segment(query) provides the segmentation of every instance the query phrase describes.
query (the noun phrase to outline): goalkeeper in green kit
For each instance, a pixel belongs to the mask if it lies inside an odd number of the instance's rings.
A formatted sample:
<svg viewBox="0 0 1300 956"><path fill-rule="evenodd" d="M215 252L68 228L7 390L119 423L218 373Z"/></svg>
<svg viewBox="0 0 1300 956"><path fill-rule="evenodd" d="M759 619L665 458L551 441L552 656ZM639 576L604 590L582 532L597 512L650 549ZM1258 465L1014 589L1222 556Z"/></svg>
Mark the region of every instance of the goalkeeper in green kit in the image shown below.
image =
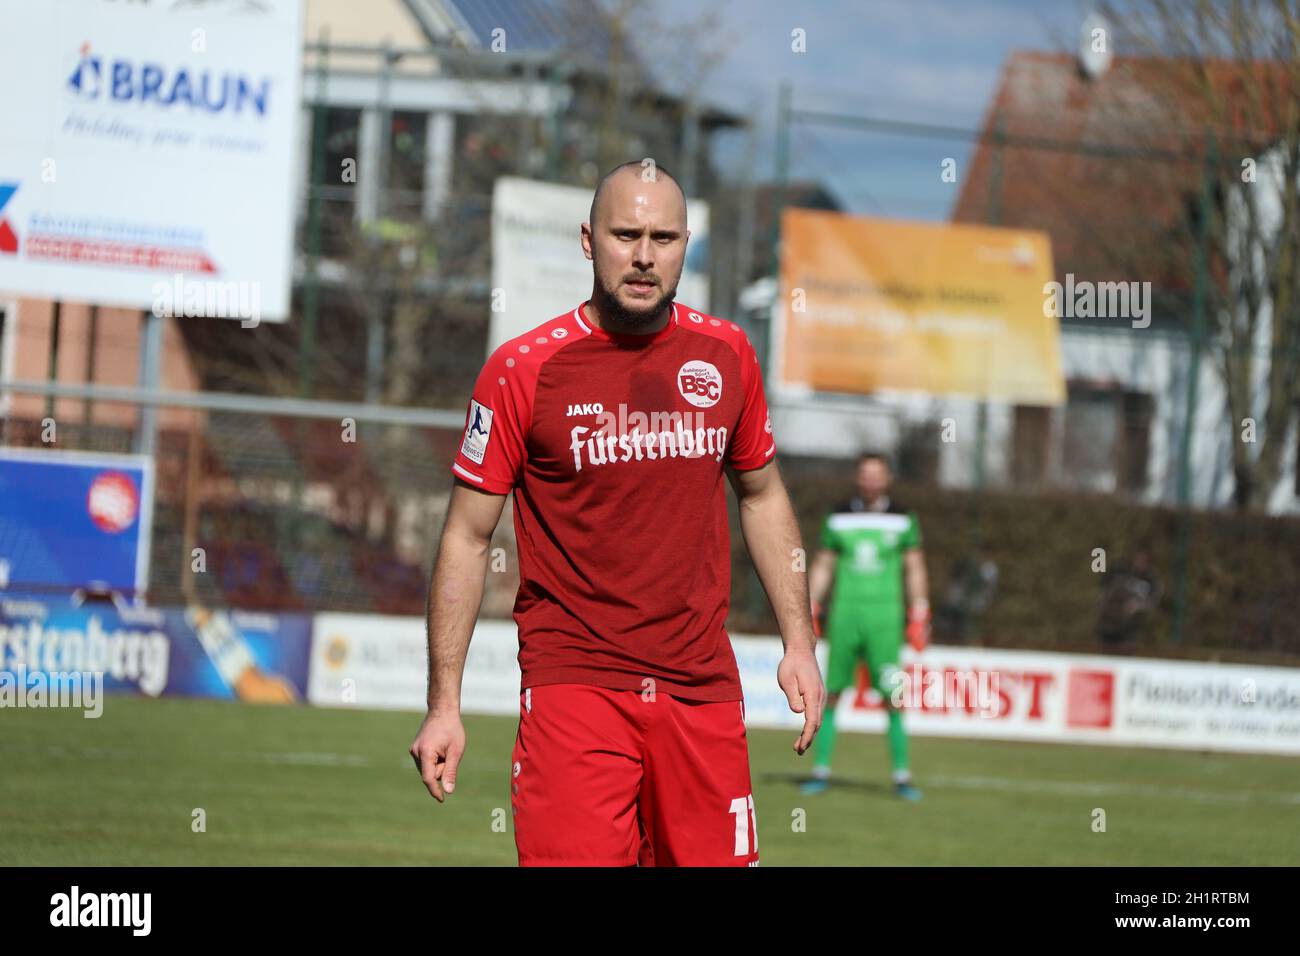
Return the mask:
<svg viewBox="0 0 1300 956"><path fill-rule="evenodd" d="M928 585L917 516L889 499L890 467L883 455L868 452L857 461L857 495L828 515L821 529L821 550L812 564L809 583L815 621L819 619L833 580L834 593L823 633L830 645L826 689L828 693L824 719L815 743L814 778L803 785L804 793L821 792L829 783L832 754L836 738L835 709L841 694L853 686L858 661L866 663L872 685L882 696L888 720L887 732L895 793L904 800L918 801L922 794L912 785L908 757L908 742L900 712L891 703L904 635L917 651L928 644L930 624Z"/></svg>

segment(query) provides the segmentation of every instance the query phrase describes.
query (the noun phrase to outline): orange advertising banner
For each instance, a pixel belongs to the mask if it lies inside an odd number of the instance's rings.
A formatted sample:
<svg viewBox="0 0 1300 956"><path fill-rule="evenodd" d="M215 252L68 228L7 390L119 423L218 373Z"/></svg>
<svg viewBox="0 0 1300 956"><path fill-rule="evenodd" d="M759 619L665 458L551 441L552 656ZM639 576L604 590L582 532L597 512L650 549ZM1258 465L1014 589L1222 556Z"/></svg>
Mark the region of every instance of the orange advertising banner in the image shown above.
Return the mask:
<svg viewBox="0 0 1300 956"><path fill-rule="evenodd" d="M864 218L822 211L787 209L782 215L781 301L774 331L775 370L783 388L867 394L883 389L915 390L1026 404L1060 404L1066 397L1060 362L1058 322L1045 307L1044 285L1054 280L1049 238L1042 232L972 225L938 224Z"/></svg>

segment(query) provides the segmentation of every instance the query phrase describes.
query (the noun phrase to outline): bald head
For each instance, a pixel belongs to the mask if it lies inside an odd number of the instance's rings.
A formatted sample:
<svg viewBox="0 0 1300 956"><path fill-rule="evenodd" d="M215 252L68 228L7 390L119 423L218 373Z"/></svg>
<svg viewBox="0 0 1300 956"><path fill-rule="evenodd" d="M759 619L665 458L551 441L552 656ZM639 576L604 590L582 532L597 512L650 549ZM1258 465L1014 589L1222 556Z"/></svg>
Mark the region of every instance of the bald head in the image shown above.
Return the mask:
<svg viewBox="0 0 1300 956"><path fill-rule="evenodd" d="M583 252L593 264L593 292L590 304L601 322L624 330L655 329L665 322L683 270L688 239L685 196L679 184L667 171L649 161L623 163L606 174L595 191L588 220L580 229Z"/></svg>
<svg viewBox="0 0 1300 956"><path fill-rule="evenodd" d="M686 200L684 192L675 177L661 165L649 160L623 162L608 171L599 182L594 193L589 213L589 223L595 228L598 213L602 211L602 197L608 193L607 186L617 177L629 177L641 182L664 182L672 184L680 198L684 221Z"/></svg>

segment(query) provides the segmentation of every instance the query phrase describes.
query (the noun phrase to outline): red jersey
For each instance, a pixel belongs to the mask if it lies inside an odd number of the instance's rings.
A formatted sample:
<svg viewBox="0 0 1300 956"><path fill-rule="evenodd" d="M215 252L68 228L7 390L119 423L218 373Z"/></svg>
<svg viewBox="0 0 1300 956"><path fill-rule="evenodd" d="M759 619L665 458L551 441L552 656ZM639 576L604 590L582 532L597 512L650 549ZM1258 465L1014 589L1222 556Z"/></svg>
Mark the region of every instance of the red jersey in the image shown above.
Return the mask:
<svg viewBox="0 0 1300 956"><path fill-rule="evenodd" d="M650 335L611 334L588 322L583 305L503 344L490 356L476 383L453 473L468 484L495 494L515 493L514 516L521 580L515 606L523 687L581 682L618 690L654 689L694 700L723 701L743 698L736 663L724 626L729 604L730 550L724 469L755 470L773 459L775 448L757 357L740 326L675 303L665 329Z"/></svg>

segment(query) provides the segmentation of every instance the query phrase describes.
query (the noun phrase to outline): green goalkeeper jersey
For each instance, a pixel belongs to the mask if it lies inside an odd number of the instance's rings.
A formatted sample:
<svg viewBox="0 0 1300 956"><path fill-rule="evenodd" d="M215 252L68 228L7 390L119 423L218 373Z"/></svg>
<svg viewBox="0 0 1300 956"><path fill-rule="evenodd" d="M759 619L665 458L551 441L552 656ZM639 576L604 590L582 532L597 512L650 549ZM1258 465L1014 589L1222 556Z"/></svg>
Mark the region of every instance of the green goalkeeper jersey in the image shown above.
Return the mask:
<svg viewBox="0 0 1300 956"><path fill-rule="evenodd" d="M833 594L835 606L887 605L901 608L904 598L903 553L921 546L919 522L915 514L885 498L883 510L868 510L861 498L855 498L829 513L822 526L821 545L837 554Z"/></svg>

